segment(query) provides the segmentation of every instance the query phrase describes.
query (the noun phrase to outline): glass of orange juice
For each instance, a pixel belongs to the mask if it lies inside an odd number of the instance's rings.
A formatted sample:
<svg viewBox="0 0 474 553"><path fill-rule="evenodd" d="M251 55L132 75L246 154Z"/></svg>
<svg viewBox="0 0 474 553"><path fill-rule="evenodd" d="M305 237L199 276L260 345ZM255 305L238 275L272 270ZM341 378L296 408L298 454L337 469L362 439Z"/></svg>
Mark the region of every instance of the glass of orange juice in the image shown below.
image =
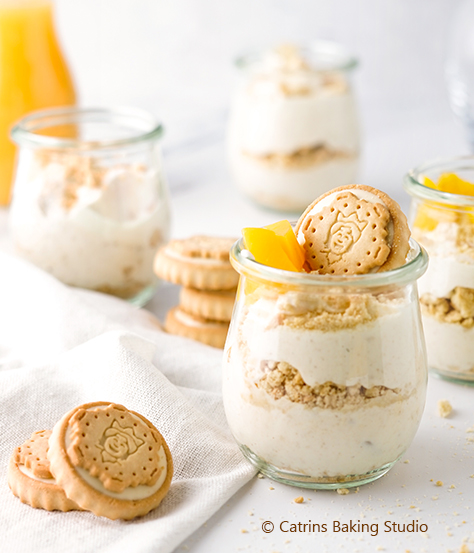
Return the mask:
<svg viewBox="0 0 474 553"><path fill-rule="evenodd" d="M55 34L53 19L53 6L51 0L0 0L0 205L7 205L10 200L10 190L12 179L15 149L9 138L9 129L15 121L30 111L46 107L75 104L75 94L72 80Z"/></svg>

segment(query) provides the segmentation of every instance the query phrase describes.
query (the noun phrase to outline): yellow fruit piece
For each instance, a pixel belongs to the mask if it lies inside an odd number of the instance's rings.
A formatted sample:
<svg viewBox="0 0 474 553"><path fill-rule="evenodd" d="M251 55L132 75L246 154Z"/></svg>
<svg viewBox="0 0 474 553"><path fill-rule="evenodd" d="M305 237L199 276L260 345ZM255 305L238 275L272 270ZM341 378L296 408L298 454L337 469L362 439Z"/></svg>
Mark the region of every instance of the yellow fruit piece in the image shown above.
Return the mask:
<svg viewBox="0 0 474 553"><path fill-rule="evenodd" d="M423 184L426 186L433 189L439 189L438 185L432 180L429 177L425 176L424 175Z"/></svg>
<svg viewBox="0 0 474 553"><path fill-rule="evenodd" d="M413 225L414 227L427 232L433 231L438 225L438 220L436 216L436 211L431 208L425 204L421 204L418 209L416 215Z"/></svg>
<svg viewBox="0 0 474 553"><path fill-rule="evenodd" d="M283 249L291 261L295 266L297 270L301 270L305 261L305 255L303 247L298 242L295 234L288 220L283 220L264 227L274 232L279 239L281 240Z"/></svg>
<svg viewBox="0 0 474 553"><path fill-rule="evenodd" d="M439 177L438 182L436 188L441 191L461 195L474 196L474 184L462 179L453 173L444 173Z"/></svg>
<svg viewBox="0 0 474 553"><path fill-rule="evenodd" d="M292 262L283 248L282 241L273 231L265 228L244 228L242 232L246 249L250 251L256 261L262 264L276 268L291 271L300 271Z"/></svg>

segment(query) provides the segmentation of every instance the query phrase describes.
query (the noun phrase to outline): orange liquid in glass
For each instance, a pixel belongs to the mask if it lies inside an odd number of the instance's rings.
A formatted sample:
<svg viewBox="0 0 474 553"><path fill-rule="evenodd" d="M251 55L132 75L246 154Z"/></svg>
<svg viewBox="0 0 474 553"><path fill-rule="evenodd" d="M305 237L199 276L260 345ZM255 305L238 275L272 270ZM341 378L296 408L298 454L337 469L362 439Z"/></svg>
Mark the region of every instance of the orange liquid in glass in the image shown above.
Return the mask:
<svg viewBox="0 0 474 553"><path fill-rule="evenodd" d="M52 2L46 0L0 0L0 206L9 204L15 152L15 148L9 137L9 132L13 123L30 111L49 107L74 104L76 99L73 84L54 31Z"/></svg>

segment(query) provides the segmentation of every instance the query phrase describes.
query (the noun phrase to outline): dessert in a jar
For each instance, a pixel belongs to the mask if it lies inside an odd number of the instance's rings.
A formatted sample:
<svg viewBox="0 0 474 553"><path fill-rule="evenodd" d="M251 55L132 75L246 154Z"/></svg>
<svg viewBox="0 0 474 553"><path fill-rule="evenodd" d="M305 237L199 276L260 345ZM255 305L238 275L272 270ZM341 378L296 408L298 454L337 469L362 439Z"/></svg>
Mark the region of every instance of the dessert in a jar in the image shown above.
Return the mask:
<svg viewBox="0 0 474 553"><path fill-rule="evenodd" d="M229 425L245 456L268 477L297 486L327 489L356 486L373 481L387 472L409 446L417 430L424 408L427 379L427 368L416 282L426 269L427 255L415 241L410 239L406 219L395 202L376 189L357 185L338 189L320 197L303 213L294 230L287 221L259 229L244 229L242 239L231 249L231 261L241 276L236 305L224 353L223 374L223 399Z"/></svg>
<svg viewBox="0 0 474 553"><path fill-rule="evenodd" d="M349 78L349 74L357 62L334 43L316 42L306 47L284 45L265 53L245 56L236 61L241 75L241 81L232 104L228 134L228 158L235 183L242 192L259 204L277 210L301 212L314 198L335 187L354 182L357 175L359 158L359 132L357 112Z"/></svg>
<svg viewBox="0 0 474 553"><path fill-rule="evenodd" d="M163 129L149 114L136 110L113 111L66 108L34 113L21 120L12 131L13 140L20 146L10 216L10 230L17 253L66 284L112 294L142 306L153 294L157 281L153 271L153 261L157 249L169 239L169 199L163 172L158 141Z"/></svg>
<svg viewBox="0 0 474 553"><path fill-rule="evenodd" d="M429 365L430 369L440 376L466 383L474 381L474 158L466 157L428 163L409 172L405 178L404 184L407 191L412 197L411 222L414 237L426 248L430 257L429 269L419 283L420 299Z"/></svg>

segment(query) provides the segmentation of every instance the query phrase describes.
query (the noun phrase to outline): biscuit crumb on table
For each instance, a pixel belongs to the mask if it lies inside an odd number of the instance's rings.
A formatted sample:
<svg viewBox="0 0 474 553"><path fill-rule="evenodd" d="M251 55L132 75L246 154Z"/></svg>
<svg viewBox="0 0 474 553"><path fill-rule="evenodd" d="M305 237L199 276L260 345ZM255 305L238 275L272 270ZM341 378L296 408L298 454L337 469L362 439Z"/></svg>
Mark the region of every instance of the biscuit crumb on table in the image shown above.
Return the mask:
<svg viewBox="0 0 474 553"><path fill-rule="evenodd" d="M304 502L304 498L301 496L294 498L294 503L300 504Z"/></svg>
<svg viewBox="0 0 474 553"><path fill-rule="evenodd" d="M439 400L438 403L438 412L439 416L443 418L447 418L452 412L452 407L449 401L447 400Z"/></svg>
<svg viewBox="0 0 474 553"><path fill-rule="evenodd" d="M339 488L335 491L340 495L346 495L350 493L348 488Z"/></svg>

